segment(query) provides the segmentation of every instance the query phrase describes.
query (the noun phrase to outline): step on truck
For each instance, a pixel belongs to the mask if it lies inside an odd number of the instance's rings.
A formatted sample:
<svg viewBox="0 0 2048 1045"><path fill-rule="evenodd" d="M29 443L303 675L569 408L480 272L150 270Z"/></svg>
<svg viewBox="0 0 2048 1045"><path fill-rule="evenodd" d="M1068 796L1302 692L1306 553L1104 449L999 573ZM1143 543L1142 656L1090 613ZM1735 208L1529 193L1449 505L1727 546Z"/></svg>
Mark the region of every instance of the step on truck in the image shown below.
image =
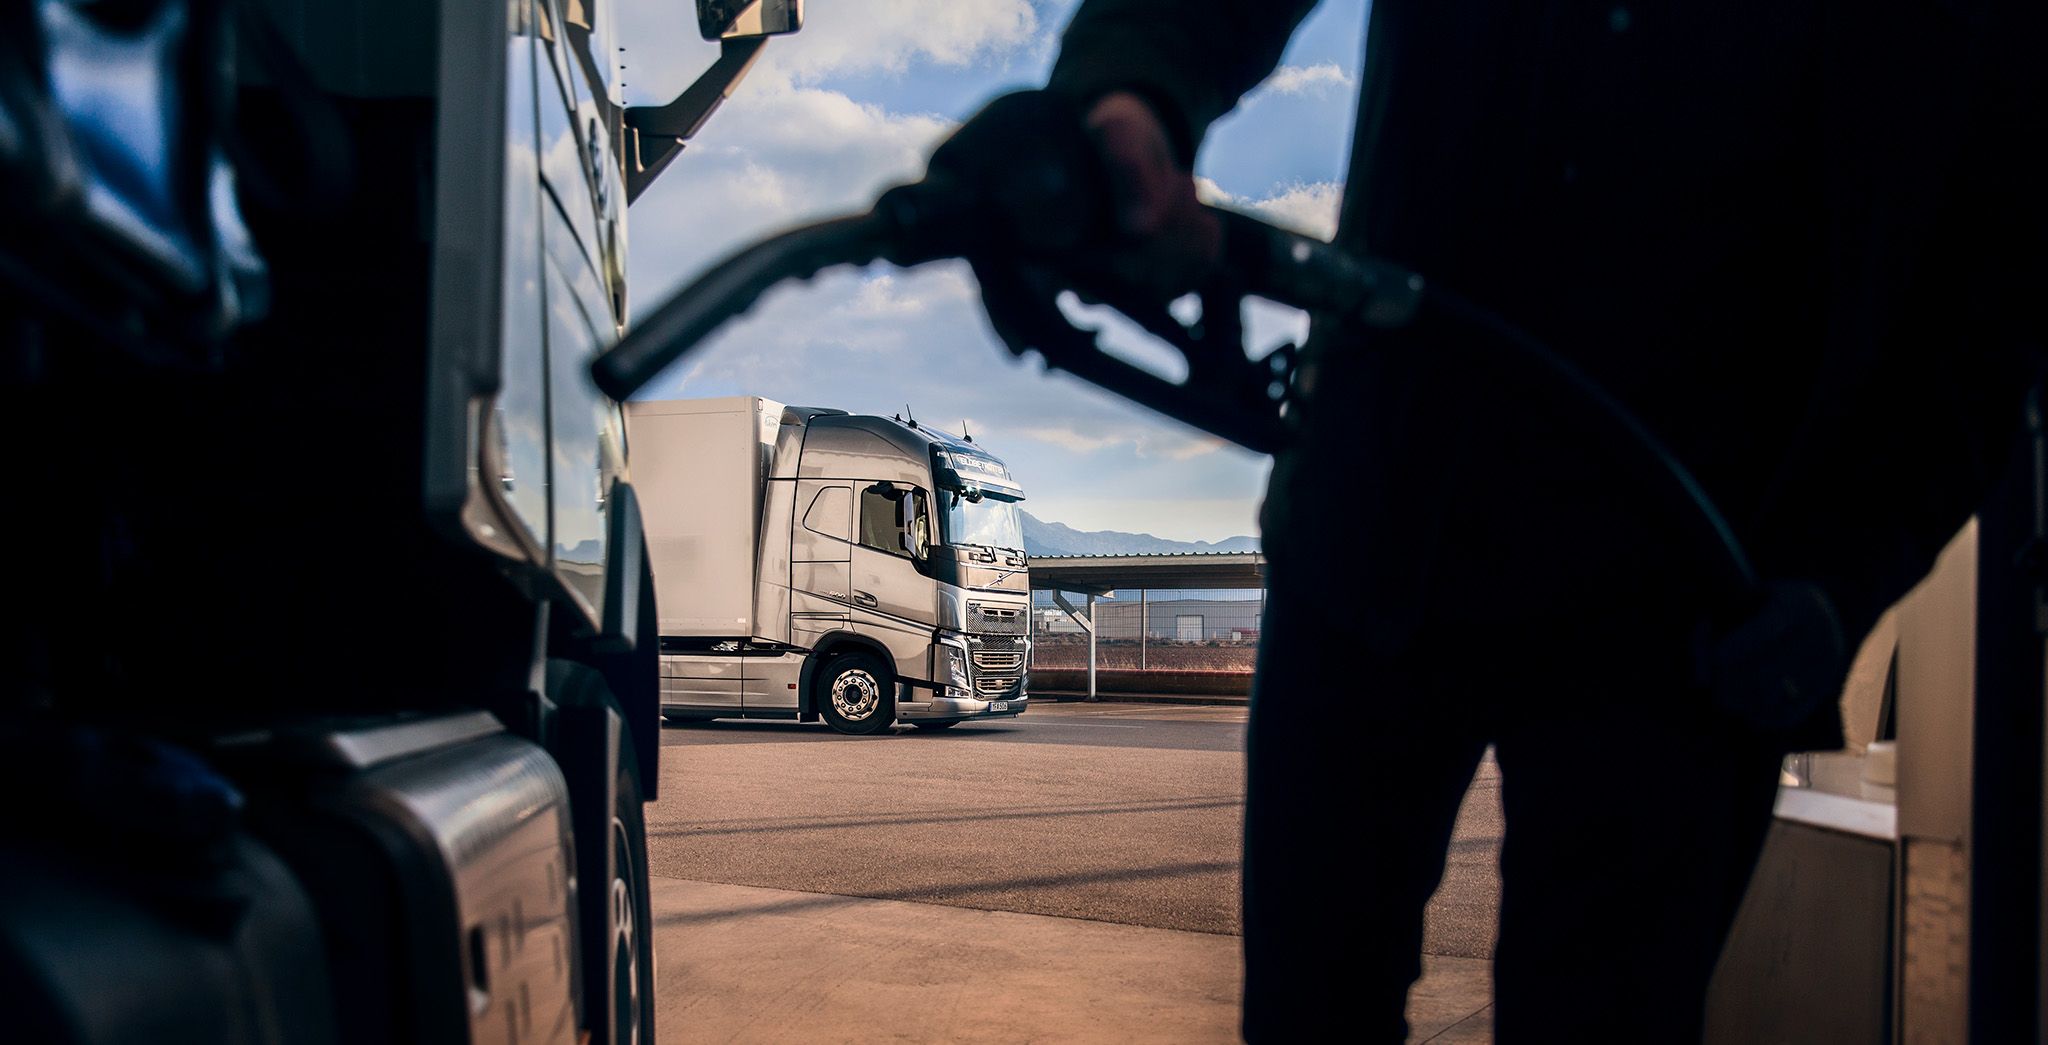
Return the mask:
<svg viewBox="0 0 2048 1045"><path fill-rule="evenodd" d="M870 735L901 721L924 730L1022 714L1028 705L1029 585L1018 504L1024 493L1003 463L973 440L902 419L743 398L633 402L627 406L627 426L654 574L661 647L661 711L671 721L743 718L822 720L841 733Z"/></svg>

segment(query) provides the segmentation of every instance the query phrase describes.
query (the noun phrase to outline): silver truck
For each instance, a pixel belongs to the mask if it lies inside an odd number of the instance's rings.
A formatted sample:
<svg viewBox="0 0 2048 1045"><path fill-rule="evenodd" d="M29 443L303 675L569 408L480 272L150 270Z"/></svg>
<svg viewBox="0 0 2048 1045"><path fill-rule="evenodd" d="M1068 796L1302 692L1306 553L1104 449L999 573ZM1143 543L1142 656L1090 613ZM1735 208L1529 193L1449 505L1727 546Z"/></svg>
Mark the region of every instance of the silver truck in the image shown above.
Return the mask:
<svg viewBox="0 0 2048 1045"><path fill-rule="evenodd" d="M966 720L1020 715L1028 706L1029 591L1019 512L1023 492L1002 462L971 440L907 420L782 404L756 397L629 403L627 425L655 580L661 640L661 710L671 721L737 717L823 720L842 733L869 735L900 721L924 729L945 728Z"/></svg>

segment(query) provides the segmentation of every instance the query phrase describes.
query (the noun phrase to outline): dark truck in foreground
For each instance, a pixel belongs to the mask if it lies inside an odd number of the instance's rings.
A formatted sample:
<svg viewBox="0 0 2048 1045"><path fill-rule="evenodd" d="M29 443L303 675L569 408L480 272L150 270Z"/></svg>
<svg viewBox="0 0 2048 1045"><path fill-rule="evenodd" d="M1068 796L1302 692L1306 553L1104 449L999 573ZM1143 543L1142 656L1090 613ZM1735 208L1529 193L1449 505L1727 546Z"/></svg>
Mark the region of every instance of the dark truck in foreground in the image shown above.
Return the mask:
<svg viewBox="0 0 2048 1045"><path fill-rule="evenodd" d="M624 331L625 210L730 91L768 37L800 26L800 0L700 1L695 16L722 56L685 95L659 108L624 105L622 47L606 0L241 0L44 0L0 10L0 370L14 602L0 663L0 772L10 795L0 847L0 983L9 1040L48 1042L632 1042L652 1038L653 972L642 805L658 795L658 652L651 577L618 406L590 382L588 362Z"/></svg>

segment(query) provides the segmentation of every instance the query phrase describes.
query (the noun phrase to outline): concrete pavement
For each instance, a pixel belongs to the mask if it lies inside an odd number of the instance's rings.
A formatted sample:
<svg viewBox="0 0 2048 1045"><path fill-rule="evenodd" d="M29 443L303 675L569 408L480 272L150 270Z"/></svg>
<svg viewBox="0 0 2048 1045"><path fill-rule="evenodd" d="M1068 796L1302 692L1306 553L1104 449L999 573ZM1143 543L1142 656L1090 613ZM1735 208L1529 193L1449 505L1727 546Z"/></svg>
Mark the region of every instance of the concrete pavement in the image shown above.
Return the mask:
<svg viewBox="0 0 2048 1045"><path fill-rule="evenodd" d="M652 891L657 947L657 1028L663 1040L690 1042L1236 1042L1241 973L1238 937L1056 917L657 878ZM1414 1040L1451 1045L1490 1041L1489 972L1485 960L1432 956L1409 1004Z"/></svg>
<svg viewBox="0 0 2048 1045"><path fill-rule="evenodd" d="M1245 708L1121 704L1042 704L1022 717L923 735L906 729L871 738L839 737L820 726L773 722L724 722L663 730L664 799L648 810L659 970L658 1005L664 1041L1228 1041L1236 1037L1239 954L1236 893ZM1444 885L1427 914L1425 976L1410 998L1415 1041L1487 1041L1495 854L1501 828L1497 767L1487 760L1461 813Z"/></svg>
<svg viewBox="0 0 2048 1045"><path fill-rule="evenodd" d="M1137 703L1185 705L1249 706L1249 694L1202 694L1131 692L1098 692L1098 703ZM1034 690L1033 699L1061 703L1086 702L1086 690L1047 690L1042 692Z"/></svg>
<svg viewBox="0 0 2048 1045"><path fill-rule="evenodd" d="M967 724L934 735L902 730L874 737L841 737L822 726L777 722L720 722L663 730L663 799L648 810L652 873L691 880L1041 914L1212 933L1236 932L1243 773L1243 709L1064 705L1032 709L1019 719Z"/></svg>
<svg viewBox="0 0 2048 1045"><path fill-rule="evenodd" d="M659 953L657 1027L663 1039L690 1042L1227 1042L1236 1040L1239 957L1237 937L996 911L659 879L652 890Z"/></svg>

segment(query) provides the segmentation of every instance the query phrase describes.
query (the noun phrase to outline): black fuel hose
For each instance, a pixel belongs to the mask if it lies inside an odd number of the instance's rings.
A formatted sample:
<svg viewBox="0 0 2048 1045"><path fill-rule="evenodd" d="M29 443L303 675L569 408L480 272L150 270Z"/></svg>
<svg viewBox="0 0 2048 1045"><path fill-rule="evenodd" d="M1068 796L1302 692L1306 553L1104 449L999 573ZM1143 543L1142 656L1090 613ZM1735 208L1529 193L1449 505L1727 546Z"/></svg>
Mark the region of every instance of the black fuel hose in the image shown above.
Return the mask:
<svg viewBox="0 0 2048 1045"><path fill-rule="evenodd" d="M616 345L593 360L592 375L600 391L623 402L667 368L686 356L721 326L749 310L766 292L786 280L807 280L825 268L843 264L865 264L877 260L887 241L885 231L872 214L835 219L786 231L739 250L713 266L639 322Z"/></svg>
<svg viewBox="0 0 2048 1045"><path fill-rule="evenodd" d="M1628 407L1573 362L1492 311L1408 271L1371 259L1359 259L1332 245L1277 228L1247 216L1225 211L1226 254L1250 293L1315 313L1322 313L1365 327L1385 329L1427 324L1469 335L1438 340L1491 356L1495 362L1521 362L1620 434L1616 446L1622 457L1666 497L1697 532L1698 544L1714 549L1718 586L1735 597L1756 591L1760 581L1749 556L1725 515L1678 456Z"/></svg>

